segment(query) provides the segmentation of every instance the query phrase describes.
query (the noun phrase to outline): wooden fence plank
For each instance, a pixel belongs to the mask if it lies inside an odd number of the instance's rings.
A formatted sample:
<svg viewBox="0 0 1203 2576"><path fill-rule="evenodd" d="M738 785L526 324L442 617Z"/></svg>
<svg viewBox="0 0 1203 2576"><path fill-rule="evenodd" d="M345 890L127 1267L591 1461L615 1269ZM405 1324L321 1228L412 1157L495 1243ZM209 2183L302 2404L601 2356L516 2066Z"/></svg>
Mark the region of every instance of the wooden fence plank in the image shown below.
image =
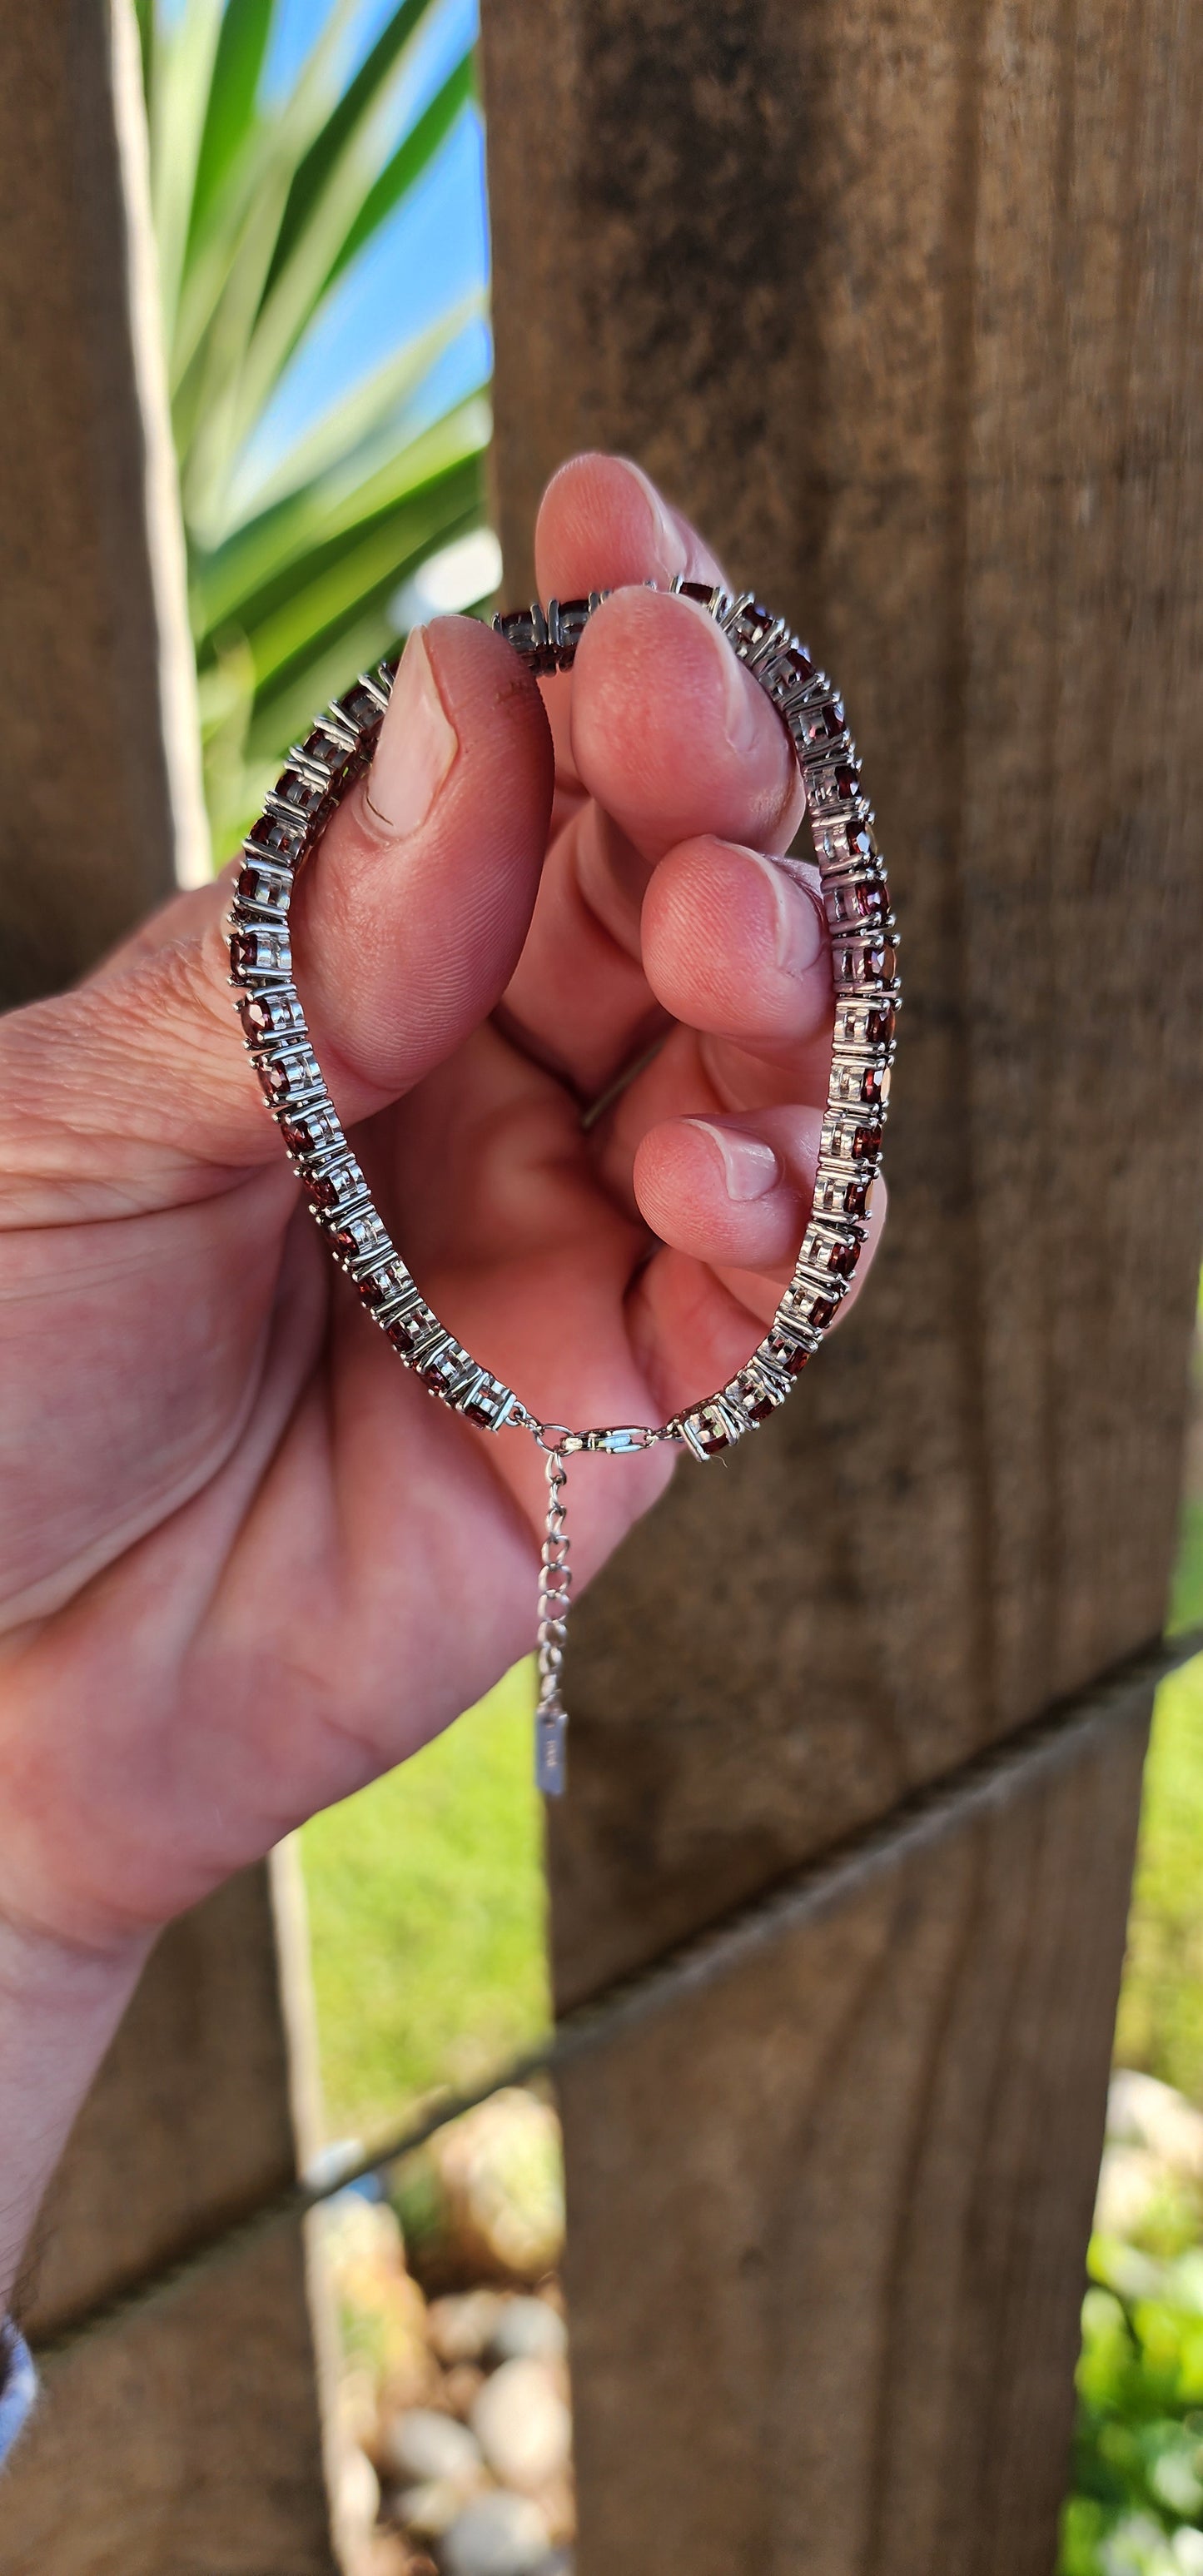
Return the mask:
<svg viewBox="0 0 1203 2576"><path fill-rule="evenodd" d="M1148 1694L1140 1693L1060 1774L1016 1782L1007 1801L949 1830L938 1846L899 1857L723 1981L611 2045L603 2071L579 2066L561 2080L571 2151L569 2253L577 2460L586 2514L582 2563L647 2576L678 2566L693 2576L961 2576L1049 2576L1052 2528L1064 2482L1085 2240L1102 2116Z"/></svg>
<svg viewBox="0 0 1203 2576"><path fill-rule="evenodd" d="M550 1838L558 1993L574 1999L771 1880L1101 1670L1160 1627L1174 1533L1184 1385L1199 1263L1203 1077L1203 702L1199 115L1203 24L1172 0L986 0L792 7L786 0L486 0L484 25L495 273L497 475L508 589L523 595L534 497L559 458L590 441L633 452L711 532L738 581L754 584L807 632L846 688L903 920L905 1002L889 1157L894 1213L871 1292L782 1417L720 1467L691 1466L574 1614L572 1789ZM594 2225L590 2196L607 2159L624 2172L627 2234L643 2248L677 2175L672 2221L733 2264L691 2165L698 2100L647 2089L640 2119L604 2068L574 2076L566 2102L584 2468L582 2570L641 2565L620 2481L695 2482L697 2522L733 2534L716 2407L691 2331L680 2340L675 2465L652 2466L646 2374L670 2367L668 2310ZM1058 2130L1034 2221L1053 2249L1048 2355L997 2344L992 2409L1021 2407L1020 2369L1065 2386L1114 1995L1116 1890L1085 1874L1070 1895L1111 1966L1089 1990L1090 2033L1060 2024L1051 1914L1033 1923L1028 1992L1044 1998L1041 2048L1093 2066L1090 2116ZM767 2556L729 2554L723 2567L1036 2566L1036 2538L992 2537L984 2485L951 2557L909 2557L897 2525L824 2557L833 2494L811 2459ZM1027 2466L1050 2564L1052 2499L1064 2471L1064 2406L1043 2409ZM871 2259L878 2219L850 2169L838 2215L848 2267ZM1109 1851L1127 1848L1136 1772L1112 1771ZM779 2026L767 2062L800 2120L806 2085ZM1024 2101L1022 2015L998 2079ZM852 2125L877 2119L869 2065ZM718 2076L706 2115L726 2153ZM840 2405L871 2405L853 2376ZM898 2229L915 2214L899 2179Z"/></svg>
<svg viewBox="0 0 1203 2576"><path fill-rule="evenodd" d="M71 979L174 884L180 843L196 848L173 699L183 614L154 484L165 424L148 416L144 254L131 240L119 128L138 108L129 86L128 25L91 0L58 0L36 10L0 10L0 342L7 363L0 415L0 720L6 785L0 819L0 1001L21 1002ZM149 2314L57 2367L43 2407L5 2480L0 2536L1 2576L330 2576L332 2561L305 2256L294 2232L160 2314ZM161 1943L74 2134L41 2225L31 2325L35 2332L149 2270L296 2169L278 1939L266 1871L258 1870L171 1931ZM127 46L123 96L114 86L113 28Z"/></svg>
<svg viewBox="0 0 1203 2576"><path fill-rule="evenodd" d="M322 2462L322 2429L302 2243L294 2229L51 2367L46 2399L6 2479L0 2529L0 2576L203 2576L328 2576L332 2565ZM38 2229L27 2329L37 2338L110 2294L150 2277L292 2178L296 2168L288 2041L280 2000L276 1930L266 1871L251 1869L162 1939L77 2124Z"/></svg>

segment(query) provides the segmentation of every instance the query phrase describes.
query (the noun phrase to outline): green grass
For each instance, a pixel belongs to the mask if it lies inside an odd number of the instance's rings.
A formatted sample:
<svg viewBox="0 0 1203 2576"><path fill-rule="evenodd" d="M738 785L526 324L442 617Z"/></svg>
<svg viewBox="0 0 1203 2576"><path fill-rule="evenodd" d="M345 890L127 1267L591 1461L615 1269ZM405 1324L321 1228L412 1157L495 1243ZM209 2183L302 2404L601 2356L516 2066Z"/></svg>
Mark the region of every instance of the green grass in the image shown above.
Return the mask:
<svg viewBox="0 0 1203 2576"><path fill-rule="evenodd" d="M320 2053L330 2135L370 2138L381 2133L417 2097L444 2083L469 2083L540 2033L548 2022L541 1814L532 1778L532 1666L525 1663L433 1745L375 1785L313 1820L299 1837L310 1912Z"/></svg>
<svg viewBox="0 0 1203 2576"><path fill-rule="evenodd" d="M1116 2061L1151 2072L1203 2105L1203 1658L1198 1658L1164 1685L1158 1695L1144 1788L1141 1831L1116 2036ZM1170 1624L1183 1629L1203 1622L1203 1502L1194 1500L1184 1510Z"/></svg>

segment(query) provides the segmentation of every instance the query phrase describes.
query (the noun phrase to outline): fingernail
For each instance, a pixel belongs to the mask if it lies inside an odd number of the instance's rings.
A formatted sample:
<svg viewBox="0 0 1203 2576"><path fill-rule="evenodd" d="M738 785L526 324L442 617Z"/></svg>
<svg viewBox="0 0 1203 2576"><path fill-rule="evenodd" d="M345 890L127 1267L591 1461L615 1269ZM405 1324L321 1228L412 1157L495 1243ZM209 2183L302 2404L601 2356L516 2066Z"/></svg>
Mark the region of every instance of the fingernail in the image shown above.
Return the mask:
<svg viewBox="0 0 1203 2576"><path fill-rule="evenodd" d="M668 577L686 572L688 561L687 545L678 524L652 482L639 468L633 466L631 470L635 473L644 492L651 518L649 578Z"/></svg>
<svg viewBox="0 0 1203 2576"><path fill-rule="evenodd" d="M769 891L773 907L775 964L784 974L801 979L814 967L821 953L824 934L818 908L804 882L793 875L790 860L749 851L748 862L757 869Z"/></svg>
<svg viewBox="0 0 1203 2576"><path fill-rule="evenodd" d="M403 838L413 833L426 821L458 751L458 737L447 716L437 686L422 631L415 628L408 639L395 680L390 703L367 780L367 796L370 809L392 837Z"/></svg>
<svg viewBox="0 0 1203 2576"><path fill-rule="evenodd" d="M744 1203L763 1197L776 1186L781 1176L781 1168L776 1154L767 1144L741 1131L728 1129L701 1118L692 1118L687 1123L704 1133L717 1148L722 1160L727 1194L733 1202Z"/></svg>

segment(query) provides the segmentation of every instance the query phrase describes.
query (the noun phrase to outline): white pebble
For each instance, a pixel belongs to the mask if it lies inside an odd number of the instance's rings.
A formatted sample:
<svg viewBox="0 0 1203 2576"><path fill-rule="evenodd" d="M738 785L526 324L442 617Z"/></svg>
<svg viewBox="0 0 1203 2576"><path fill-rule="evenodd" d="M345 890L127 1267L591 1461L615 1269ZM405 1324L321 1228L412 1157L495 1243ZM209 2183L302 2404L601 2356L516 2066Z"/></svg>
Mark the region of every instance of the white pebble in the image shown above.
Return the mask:
<svg viewBox="0 0 1203 2576"><path fill-rule="evenodd" d="M472 2407L471 2424L487 2464L502 2484L524 2490L537 2490L568 2465L571 2446L570 2413L545 2363L531 2359L515 2359L503 2363L481 2389Z"/></svg>

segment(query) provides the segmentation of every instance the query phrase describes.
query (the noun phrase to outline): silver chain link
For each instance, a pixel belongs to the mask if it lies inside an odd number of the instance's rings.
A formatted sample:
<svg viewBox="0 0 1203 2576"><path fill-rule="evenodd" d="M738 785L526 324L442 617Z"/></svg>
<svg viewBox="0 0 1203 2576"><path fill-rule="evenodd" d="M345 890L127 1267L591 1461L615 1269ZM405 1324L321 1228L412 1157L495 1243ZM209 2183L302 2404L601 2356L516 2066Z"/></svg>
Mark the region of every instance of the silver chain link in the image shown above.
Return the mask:
<svg viewBox="0 0 1203 2576"><path fill-rule="evenodd" d="M563 1497L567 1481L567 1468L560 1448L548 1446L546 1463L548 1502L540 1565L539 1616L537 1633L539 1692L535 1718L537 1787L546 1795L562 1795L566 1779L565 1745L567 1717L561 1694L561 1678L571 1590L570 1547L566 1526L566 1508Z"/></svg>

